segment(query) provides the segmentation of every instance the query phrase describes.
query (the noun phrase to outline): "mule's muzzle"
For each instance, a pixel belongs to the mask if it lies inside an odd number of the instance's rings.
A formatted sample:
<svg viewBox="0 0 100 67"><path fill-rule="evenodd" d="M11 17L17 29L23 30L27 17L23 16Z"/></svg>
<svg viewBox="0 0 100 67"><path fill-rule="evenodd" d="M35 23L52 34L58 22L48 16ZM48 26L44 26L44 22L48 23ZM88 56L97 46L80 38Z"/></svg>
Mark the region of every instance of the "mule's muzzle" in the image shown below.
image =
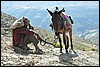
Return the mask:
<svg viewBox="0 0 100 67"><path fill-rule="evenodd" d="M55 32L55 35L58 36L59 36L59 32Z"/></svg>

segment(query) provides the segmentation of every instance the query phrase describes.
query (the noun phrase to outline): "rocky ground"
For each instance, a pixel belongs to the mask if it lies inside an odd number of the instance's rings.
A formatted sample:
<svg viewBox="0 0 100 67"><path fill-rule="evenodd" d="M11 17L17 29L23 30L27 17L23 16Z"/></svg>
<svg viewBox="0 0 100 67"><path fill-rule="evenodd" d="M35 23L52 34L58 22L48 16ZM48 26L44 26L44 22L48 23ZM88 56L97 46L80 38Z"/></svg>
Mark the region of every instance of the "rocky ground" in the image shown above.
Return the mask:
<svg viewBox="0 0 100 67"><path fill-rule="evenodd" d="M63 51L62 55L61 53L59 53L60 48L59 50L59 48L55 48L51 45L47 44L44 46L39 45L39 47L45 52L42 54L36 54L34 53L35 49L33 45L31 44L28 45L29 47L33 49L34 50L28 51L24 51L18 48L17 49L21 50L16 52L15 52L13 48L12 47L12 41L11 37L7 36L1 35L1 66L99 66L99 52L97 51L87 51L79 50L75 49L76 53L72 52L69 47L69 52L70 53L66 54L64 48Z"/></svg>

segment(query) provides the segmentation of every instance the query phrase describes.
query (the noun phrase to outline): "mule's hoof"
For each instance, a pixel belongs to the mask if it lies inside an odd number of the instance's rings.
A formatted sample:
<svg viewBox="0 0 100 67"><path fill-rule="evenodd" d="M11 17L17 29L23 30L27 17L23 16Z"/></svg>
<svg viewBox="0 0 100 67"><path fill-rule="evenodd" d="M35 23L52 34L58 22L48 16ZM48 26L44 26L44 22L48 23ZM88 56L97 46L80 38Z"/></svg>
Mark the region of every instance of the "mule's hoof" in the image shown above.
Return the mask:
<svg viewBox="0 0 100 67"><path fill-rule="evenodd" d="M70 49L73 50L73 48Z"/></svg>
<svg viewBox="0 0 100 67"><path fill-rule="evenodd" d="M62 51L59 52L62 53Z"/></svg>

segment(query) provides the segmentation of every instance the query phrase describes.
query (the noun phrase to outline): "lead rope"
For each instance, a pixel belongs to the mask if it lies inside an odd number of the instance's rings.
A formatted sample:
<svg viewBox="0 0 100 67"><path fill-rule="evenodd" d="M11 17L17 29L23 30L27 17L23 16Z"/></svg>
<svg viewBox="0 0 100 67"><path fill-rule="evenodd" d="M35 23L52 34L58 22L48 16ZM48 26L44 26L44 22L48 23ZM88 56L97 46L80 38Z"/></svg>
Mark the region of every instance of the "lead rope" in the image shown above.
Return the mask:
<svg viewBox="0 0 100 67"><path fill-rule="evenodd" d="M46 41L50 38L46 38L44 41L41 37L40 39L40 45L42 45L43 47L46 43L49 44L50 44L54 46L55 45L49 42ZM44 42L43 46L42 43L42 42Z"/></svg>

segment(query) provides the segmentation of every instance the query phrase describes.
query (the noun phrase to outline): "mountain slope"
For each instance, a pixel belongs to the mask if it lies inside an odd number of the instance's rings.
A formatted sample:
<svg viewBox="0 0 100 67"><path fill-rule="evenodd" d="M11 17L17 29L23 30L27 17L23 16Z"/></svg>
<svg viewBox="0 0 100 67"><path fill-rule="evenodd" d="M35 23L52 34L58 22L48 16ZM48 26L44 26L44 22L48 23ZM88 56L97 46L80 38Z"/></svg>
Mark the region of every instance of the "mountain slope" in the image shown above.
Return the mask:
<svg viewBox="0 0 100 67"><path fill-rule="evenodd" d="M97 44L98 47L99 45L99 29L94 29L96 30L91 30L87 31L83 34L79 36L79 37L90 40L91 42Z"/></svg>
<svg viewBox="0 0 100 67"><path fill-rule="evenodd" d="M34 54L35 49L32 43L27 45L34 50L30 51L23 51L22 49L16 48L16 49L20 51L17 51L17 54L12 47L12 38L10 33L11 33L9 28L13 22L10 22L6 24L3 24L1 26L2 28L0 29L6 31L4 32L1 31L2 35L1 33L1 66L98 66L99 64L99 53L98 49L99 50L97 46L96 46L90 42L86 40L73 36L73 42L74 48L76 52L77 53L73 53L70 49L69 47L69 52L70 53L66 54L65 53L64 47L63 50L63 54L59 53L60 49L61 48L56 48L53 46L49 44L47 44L44 46L43 46L39 44L38 44L40 48L45 52L41 55ZM49 32L46 30L36 27L35 26L35 31L44 39L48 38L47 42L52 42L53 44L54 39L54 37L53 39L54 33L50 32ZM18 18L15 18L9 15L4 13L0 13L2 14L1 17L1 21L4 23L8 22L9 21L14 21ZM13 18L15 19L12 19L4 20L7 18ZM4 16L3 18L2 16Z"/></svg>

